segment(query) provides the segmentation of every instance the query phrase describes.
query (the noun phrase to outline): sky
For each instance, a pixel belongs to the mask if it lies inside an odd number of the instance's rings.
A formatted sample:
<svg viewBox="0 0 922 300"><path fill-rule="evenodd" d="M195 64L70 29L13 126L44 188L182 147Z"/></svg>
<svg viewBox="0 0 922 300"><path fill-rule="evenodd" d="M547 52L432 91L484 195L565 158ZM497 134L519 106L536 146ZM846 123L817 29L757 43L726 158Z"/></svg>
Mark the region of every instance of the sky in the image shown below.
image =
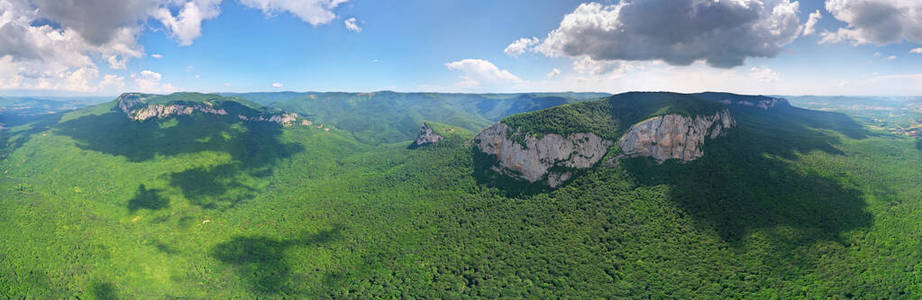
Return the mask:
<svg viewBox="0 0 922 300"><path fill-rule="evenodd" d="M922 96L922 0L631 0L594 2L559 0L450 1L407 0L0 0L0 95L105 96L126 92L169 93L179 91L218 92L283 91L517 92L590 91L616 93L635 90L688 92L723 91L748 94Z"/></svg>

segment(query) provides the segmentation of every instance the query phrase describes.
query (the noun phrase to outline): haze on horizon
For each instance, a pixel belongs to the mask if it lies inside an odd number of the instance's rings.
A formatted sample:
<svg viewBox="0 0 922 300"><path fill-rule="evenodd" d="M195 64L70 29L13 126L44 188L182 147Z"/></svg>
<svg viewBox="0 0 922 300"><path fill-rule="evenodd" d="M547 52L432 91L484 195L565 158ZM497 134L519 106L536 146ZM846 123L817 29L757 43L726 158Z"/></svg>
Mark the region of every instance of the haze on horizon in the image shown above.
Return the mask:
<svg viewBox="0 0 922 300"><path fill-rule="evenodd" d="M727 1L649 0L587 2L583 1L475 1L225 0L89 0L65 2L52 0L0 0L0 95L35 95L58 96L116 95L126 91L165 93L180 91L221 92L246 91L359 91L506 92L591 91L615 93L634 90L687 92L722 91L748 94L922 96L922 2L890 0L749 0Z"/></svg>

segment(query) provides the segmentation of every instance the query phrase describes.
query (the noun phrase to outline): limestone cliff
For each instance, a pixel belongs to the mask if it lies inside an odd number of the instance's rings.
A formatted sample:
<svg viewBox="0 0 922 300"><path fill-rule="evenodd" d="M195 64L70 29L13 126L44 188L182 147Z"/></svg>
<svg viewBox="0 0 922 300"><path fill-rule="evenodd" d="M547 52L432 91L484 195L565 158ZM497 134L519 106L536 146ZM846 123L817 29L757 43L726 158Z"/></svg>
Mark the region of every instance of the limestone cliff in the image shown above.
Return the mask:
<svg viewBox="0 0 922 300"><path fill-rule="evenodd" d="M556 187L570 179L573 175L572 170L591 168L607 153L613 142L604 139L593 133L576 133L565 136L554 134L539 136L524 133L503 123L497 123L479 133L474 139L475 146L482 153L495 156L497 161L492 167L494 171L533 183L545 180L549 186ZM702 146L707 139L712 139L724 134L727 129L736 125L728 110L724 109L713 114L689 116L674 113L653 117L633 125L616 141L622 151L618 157L651 157L660 163L670 159L678 159L684 163L704 156Z"/></svg>
<svg viewBox="0 0 922 300"><path fill-rule="evenodd" d="M568 171L555 172L549 171L554 167L562 167L572 169L585 169L593 166L605 155L613 142L603 139L592 133L576 133L565 136L554 134L546 134L540 137L518 131L502 123L496 123L475 136L474 141L476 147L483 153L496 156L499 164L492 167L495 171L532 182L537 182L546 178L549 185L555 187L566 181L571 175ZM519 138L525 140L520 144Z"/></svg>
<svg viewBox="0 0 922 300"><path fill-rule="evenodd" d="M434 132L432 128L428 124L424 122L419 130L418 136L412 146L420 146L429 144L433 144L443 140L442 136Z"/></svg>
<svg viewBox="0 0 922 300"><path fill-rule="evenodd" d="M187 115L197 112L208 114L225 116L229 113L224 109L214 106L209 103L195 104L145 104L141 94L133 93L127 93L122 95L118 99L118 106L121 111L125 113L127 117L133 120L141 121L153 118L167 118L172 116ZM252 121L273 122L286 127L294 125L298 115L294 113L261 113L253 116L237 115L241 120Z"/></svg>
<svg viewBox="0 0 922 300"><path fill-rule="evenodd" d="M735 121L726 109L711 115L684 116L677 114L669 114L648 119L633 125L617 142L620 147L624 156L633 157L640 156L651 157L661 163L669 159L678 159L684 162L696 159L704 155L701 147L706 139L712 139L724 133L726 129L735 126Z"/></svg>

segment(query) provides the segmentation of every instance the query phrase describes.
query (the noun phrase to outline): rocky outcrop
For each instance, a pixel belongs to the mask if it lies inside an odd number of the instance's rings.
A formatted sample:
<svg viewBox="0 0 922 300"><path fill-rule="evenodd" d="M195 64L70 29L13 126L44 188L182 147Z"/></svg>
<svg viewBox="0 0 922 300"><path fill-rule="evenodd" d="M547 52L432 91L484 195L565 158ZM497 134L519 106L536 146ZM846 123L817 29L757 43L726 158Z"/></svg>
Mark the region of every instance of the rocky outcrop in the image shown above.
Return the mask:
<svg viewBox="0 0 922 300"><path fill-rule="evenodd" d="M224 116L228 114L226 110L221 108L217 108L209 104L157 104L151 105L145 104L141 94L133 93L128 93L121 95L118 99L118 108L125 113L127 117L133 120L141 121L153 118L159 119L182 115L190 115L195 112ZM295 113L266 113L248 117L244 115L238 114L238 118L245 121L250 121L273 122L286 127L293 125L299 116Z"/></svg>
<svg viewBox="0 0 922 300"><path fill-rule="evenodd" d="M227 115L227 112L223 109L216 109L210 106L200 105L190 105L172 104L170 105L148 105L133 110L125 111L129 118L140 121L152 118L164 118L176 115L190 115L194 112L197 111L209 114L222 115Z"/></svg>
<svg viewBox="0 0 922 300"><path fill-rule="evenodd" d="M272 122L277 123L285 127L288 127L293 125L297 119L298 114L294 113L282 113L278 114L265 115L261 114L253 117L247 117L243 115L238 115L238 118L245 121L251 121ZM302 125L310 125L309 120L308 123L302 122Z"/></svg>
<svg viewBox="0 0 922 300"><path fill-rule="evenodd" d="M711 115L685 116L677 114L670 114L651 118L633 125L618 141L623 156L634 157L641 156L654 158L660 163L669 159L678 159L684 162L696 159L704 155L701 147L706 139L712 139L724 133L726 129L735 126L735 121L726 109Z"/></svg>
<svg viewBox="0 0 922 300"><path fill-rule="evenodd" d="M546 179L548 184L552 187L556 187L570 178L572 174L568 171L553 172L549 170L555 167L563 167L563 169L585 169L593 166L605 155L613 142L605 140L593 133L576 133L565 136L554 134L546 134L540 137L518 131L502 123L497 123L479 133L474 139L475 146L483 153L496 156L498 165L493 166L492 170L534 183Z"/></svg>
<svg viewBox="0 0 922 300"><path fill-rule="evenodd" d="M428 124L424 122L419 130L419 132L413 146L420 146L437 143L444 139L442 136L435 133L432 128Z"/></svg>

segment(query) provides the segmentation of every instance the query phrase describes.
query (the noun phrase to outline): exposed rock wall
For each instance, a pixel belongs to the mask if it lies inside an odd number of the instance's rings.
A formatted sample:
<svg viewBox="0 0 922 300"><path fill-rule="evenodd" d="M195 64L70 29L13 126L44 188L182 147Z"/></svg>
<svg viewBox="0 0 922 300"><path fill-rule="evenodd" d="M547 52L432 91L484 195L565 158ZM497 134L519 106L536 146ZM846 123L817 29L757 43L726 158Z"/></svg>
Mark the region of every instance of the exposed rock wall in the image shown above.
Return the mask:
<svg viewBox="0 0 922 300"><path fill-rule="evenodd" d="M415 146L419 146L436 143L444 139L442 136L435 133L431 127L427 123L423 123L420 129L417 137L413 145Z"/></svg>
<svg viewBox="0 0 922 300"><path fill-rule="evenodd" d="M298 114L294 113L280 113L282 114L261 115L263 114L252 117L247 117L243 115L237 115L241 120L250 121L272 122L277 123L283 126L288 127L294 124L297 119ZM308 120L307 123L303 122L301 124L309 126L311 124Z"/></svg>
<svg viewBox="0 0 922 300"><path fill-rule="evenodd" d="M120 96L118 100L118 106L130 119L134 120L141 121L153 118L166 118L171 116L186 115L190 115L194 112L224 116L228 114L226 110L208 105L200 104L187 105L185 104L163 104L146 105L140 97L140 94L132 93L127 93ZM237 116L242 120L251 121L274 122L286 127L293 125L299 116L295 113L282 113L280 114L261 114L249 117L242 115Z"/></svg>
<svg viewBox="0 0 922 300"><path fill-rule="evenodd" d="M475 146L485 154L495 155L498 160L498 165L492 168L496 171L531 182L536 182L543 179L547 176L548 184L555 187L564 182L572 175L568 171L560 174L548 171L554 166L578 169L589 168L599 161L607 152L613 142L603 139L592 133L579 133L571 134L565 137L557 134L547 134L539 138L534 136L517 131L502 123L497 123L479 133L474 139ZM524 135L524 146L513 139Z"/></svg>
<svg viewBox="0 0 922 300"><path fill-rule="evenodd" d="M624 155L629 157L642 156L651 157L661 163L669 159L678 159L684 162L696 159L704 155L701 147L706 139L712 139L722 134L726 129L735 126L735 121L726 109L712 115L700 115L692 117L673 114L655 117L633 125L628 132L619 139L618 143Z"/></svg>
<svg viewBox="0 0 922 300"><path fill-rule="evenodd" d="M164 118L176 115L190 115L194 112L197 111L209 114L223 115L227 115L226 111L222 109L216 109L210 106L198 105L188 105L172 104L170 105L149 105L126 112L131 119L136 120L144 120L152 118Z"/></svg>

